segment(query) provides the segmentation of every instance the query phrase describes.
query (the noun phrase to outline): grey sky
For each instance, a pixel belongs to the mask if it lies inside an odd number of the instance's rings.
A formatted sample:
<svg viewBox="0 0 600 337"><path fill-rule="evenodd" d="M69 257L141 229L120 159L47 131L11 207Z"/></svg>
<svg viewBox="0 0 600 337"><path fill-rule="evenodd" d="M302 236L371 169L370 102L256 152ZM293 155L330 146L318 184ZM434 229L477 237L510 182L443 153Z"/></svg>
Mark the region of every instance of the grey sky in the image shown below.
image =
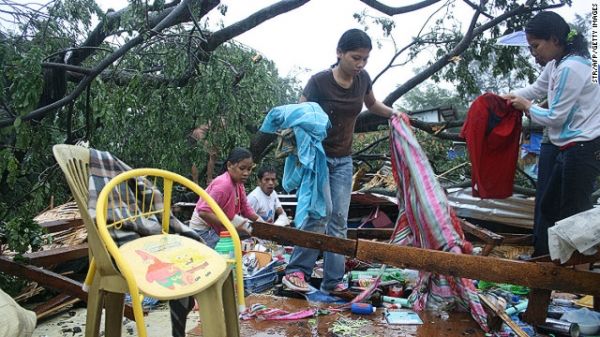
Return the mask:
<svg viewBox="0 0 600 337"><path fill-rule="evenodd" d="M314 0L299 8L270 20L239 36L236 40L255 49L276 63L282 75L296 75L304 84L312 73L326 68L335 62L335 48L340 35L349 28L362 28L352 16L367 7L359 0ZM405 45L415 36L427 17L439 6L432 7L395 17L396 25L395 42L399 48ZM211 22L216 24L220 19L227 25L242 19L259 9L276 2L272 0L225 0L221 2L229 6L227 15L223 17L216 11L210 15ZM397 86L412 76L414 67L425 62L432 55L425 54L419 59L408 65L390 70L375 84L374 89L378 98L382 99ZM384 39L378 27L373 26L369 33L374 40L382 45L381 49L376 48L372 52L366 69L373 77L383 69L394 53L394 42L390 39ZM583 14L591 11L591 5L594 0L573 0L573 7L555 10L568 21L572 21L576 13ZM465 23L464 31L473 11L461 1L456 1L455 16ZM122 0L97 0L103 9L111 8L118 9L127 4ZM374 16L384 16L371 8L368 13ZM393 1L382 1L393 6Z"/></svg>

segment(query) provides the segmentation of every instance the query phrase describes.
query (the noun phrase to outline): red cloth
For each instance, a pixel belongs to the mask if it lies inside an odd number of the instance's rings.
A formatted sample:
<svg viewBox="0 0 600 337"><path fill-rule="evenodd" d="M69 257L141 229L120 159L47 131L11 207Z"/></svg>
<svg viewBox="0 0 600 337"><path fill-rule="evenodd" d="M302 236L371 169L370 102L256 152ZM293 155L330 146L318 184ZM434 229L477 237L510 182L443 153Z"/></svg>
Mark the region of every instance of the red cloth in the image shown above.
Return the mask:
<svg viewBox="0 0 600 337"><path fill-rule="evenodd" d="M522 112L513 108L508 101L495 94L487 93L478 97L470 106L466 120L461 131L460 136L466 139L469 154L472 166L472 180L473 196L483 198L506 198L512 196L514 179L519 148Z"/></svg>

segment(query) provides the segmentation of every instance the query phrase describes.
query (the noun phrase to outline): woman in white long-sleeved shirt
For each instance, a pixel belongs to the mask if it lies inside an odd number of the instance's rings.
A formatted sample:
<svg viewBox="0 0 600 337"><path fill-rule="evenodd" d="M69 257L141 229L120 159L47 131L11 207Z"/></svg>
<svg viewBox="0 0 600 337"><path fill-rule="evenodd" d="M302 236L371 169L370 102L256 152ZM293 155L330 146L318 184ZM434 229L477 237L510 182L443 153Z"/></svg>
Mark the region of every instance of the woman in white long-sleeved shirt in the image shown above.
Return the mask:
<svg viewBox="0 0 600 337"><path fill-rule="evenodd" d="M559 149L549 181L541 200L541 221L536 221L534 232L534 256L548 254L547 229L557 221L572 215L592 208L593 202L591 197L596 180L600 172L600 86L592 81L592 69L586 42L582 34L572 30L562 17L550 11L540 13L529 21L525 30L531 52L538 62L546 65L538 79L531 85L505 96L515 108L522 110L535 122L546 127L550 141ZM532 99L547 98L549 108L543 108L531 102Z"/></svg>

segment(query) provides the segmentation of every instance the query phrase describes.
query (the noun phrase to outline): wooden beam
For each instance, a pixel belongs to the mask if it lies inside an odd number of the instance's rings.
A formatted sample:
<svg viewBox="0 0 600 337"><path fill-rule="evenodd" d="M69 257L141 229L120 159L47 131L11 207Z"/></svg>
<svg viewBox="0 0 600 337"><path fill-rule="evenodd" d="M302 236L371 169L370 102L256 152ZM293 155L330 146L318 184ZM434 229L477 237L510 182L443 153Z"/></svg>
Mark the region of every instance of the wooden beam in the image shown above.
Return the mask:
<svg viewBox="0 0 600 337"><path fill-rule="evenodd" d="M342 254L350 257L354 257L356 252L356 247L357 241L348 239L343 239L292 228L284 228L270 224L259 222L252 223L251 235L263 239L275 241L280 244L295 245L299 245L306 248L310 248Z"/></svg>
<svg viewBox="0 0 600 337"><path fill-rule="evenodd" d="M45 267L72 260L79 258L88 256L88 243L71 246L65 246L44 251L33 252L24 254L23 257L27 260L29 264Z"/></svg>
<svg viewBox="0 0 600 337"><path fill-rule="evenodd" d="M475 225L465 220L461 219L461 226L464 232L465 233L474 237L479 240L484 241L485 245L482 251L481 255L486 256L490 254L494 247L499 245L504 241L504 237L484 228Z"/></svg>
<svg viewBox="0 0 600 337"><path fill-rule="evenodd" d="M484 228L475 225L465 220L460 219L461 225L464 232L474 236L486 243L490 243L492 244L499 245L504 241L504 237Z"/></svg>
<svg viewBox="0 0 600 337"><path fill-rule="evenodd" d="M34 266L17 263L6 257L0 256L0 271L36 282L42 286L50 288L79 298L85 301L87 300L87 293L83 291L81 283L64 276L42 268Z"/></svg>
<svg viewBox="0 0 600 337"><path fill-rule="evenodd" d="M548 264L543 264L489 257L458 254L404 246L386 244L362 240L358 240L356 257L362 260L383 263L395 266L428 271L441 274L495 282L515 284L536 288L562 291L581 294L600 295L600 273L580 271Z"/></svg>
<svg viewBox="0 0 600 337"><path fill-rule="evenodd" d="M81 300L71 295L63 294L59 294L45 303L42 304L34 308L34 312L35 312L38 320L45 317L55 314L61 311L66 308L71 306Z"/></svg>
<svg viewBox="0 0 600 337"><path fill-rule="evenodd" d="M368 239L389 240L393 232L394 228L355 228L357 229L352 228L347 230L347 235L348 239L359 239L357 238Z"/></svg>
<svg viewBox="0 0 600 337"><path fill-rule="evenodd" d="M64 230L81 226L84 226L83 220L80 218L76 219L64 220L65 219L40 222L38 223L41 227L47 229L48 233L53 233Z"/></svg>
<svg viewBox="0 0 600 337"><path fill-rule="evenodd" d="M544 323L547 317L548 307L550 303L552 290L544 289L532 288L529 293L528 298L529 303L525 312L523 315L523 320L528 323L536 326Z"/></svg>
<svg viewBox="0 0 600 337"><path fill-rule="evenodd" d="M514 245L518 245L531 246L533 242L533 235L531 234L521 234L503 233L498 234L504 236L503 244Z"/></svg>
<svg viewBox="0 0 600 337"><path fill-rule="evenodd" d="M551 262L556 265L567 266L571 266L585 264L593 263L599 261L600 261L600 251L599 251L592 255L584 255L575 250L568 260L564 263L562 263L558 260L551 260L550 255L544 255L533 258L529 261L534 262Z"/></svg>
<svg viewBox="0 0 600 337"><path fill-rule="evenodd" d="M17 263L6 257L0 255L0 271L36 282L43 287L50 288L59 292L74 296L86 302L88 294L82 288L82 283L45 269L36 266L21 264ZM125 306L125 316L135 321L132 308L128 303Z"/></svg>

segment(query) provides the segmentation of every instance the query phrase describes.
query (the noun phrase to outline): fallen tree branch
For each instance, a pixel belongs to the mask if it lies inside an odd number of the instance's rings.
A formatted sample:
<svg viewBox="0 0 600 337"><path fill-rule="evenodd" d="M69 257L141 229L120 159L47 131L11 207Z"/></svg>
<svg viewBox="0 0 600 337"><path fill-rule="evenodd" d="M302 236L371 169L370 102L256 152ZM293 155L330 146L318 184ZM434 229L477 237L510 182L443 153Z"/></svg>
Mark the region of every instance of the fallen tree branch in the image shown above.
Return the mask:
<svg viewBox="0 0 600 337"><path fill-rule="evenodd" d="M415 11L419 9L427 7L431 5L442 0L425 0L418 3L400 7L393 7L383 4L378 1L374 0L360 0L364 3L370 7L390 16Z"/></svg>
<svg viewBox="0 0 600 337"><path fill-rule="evenodd" d="M127 42L113 53L104 58L99 64L92 68L90 73L84 77L70 94L50 104L41 107L20 118L24 121L39 119L43 117L50 112L64 106L77 98L98 75L116 61L126 54L129 50L156 35L162 30L172 26L186 21L189 15L187 9L187 5L191 0L185 0L171 11L166 11L158 15L154 19L159 22L151 29L145 33L141 33ZM5 119L0 122L0 128L12 125L15 119ZM218 2L213 2L215 7Z"/></svg>
<svg viewBox="0 0 600 337"><path fill-rule="evenodd" d="M455 47L424 70L420 72L389 94L383 101L385 105L390 106L406 93L429 78L434 74L453 61L454 57L458 56L466 50L475 36L479 35L503 21L517 15L521 15L544 9L564 6L564 1L561 4L532 7L534 0L530 0L525 4L517 7L498 16L475 28L474 25L480 13L478 9L474 15L473 14L469 30L461 40ZM386 123L387 119L383 117L373 114L367 110L360 113L356 122L355 133L366 132L376 130L378 126Z"/></svg>

